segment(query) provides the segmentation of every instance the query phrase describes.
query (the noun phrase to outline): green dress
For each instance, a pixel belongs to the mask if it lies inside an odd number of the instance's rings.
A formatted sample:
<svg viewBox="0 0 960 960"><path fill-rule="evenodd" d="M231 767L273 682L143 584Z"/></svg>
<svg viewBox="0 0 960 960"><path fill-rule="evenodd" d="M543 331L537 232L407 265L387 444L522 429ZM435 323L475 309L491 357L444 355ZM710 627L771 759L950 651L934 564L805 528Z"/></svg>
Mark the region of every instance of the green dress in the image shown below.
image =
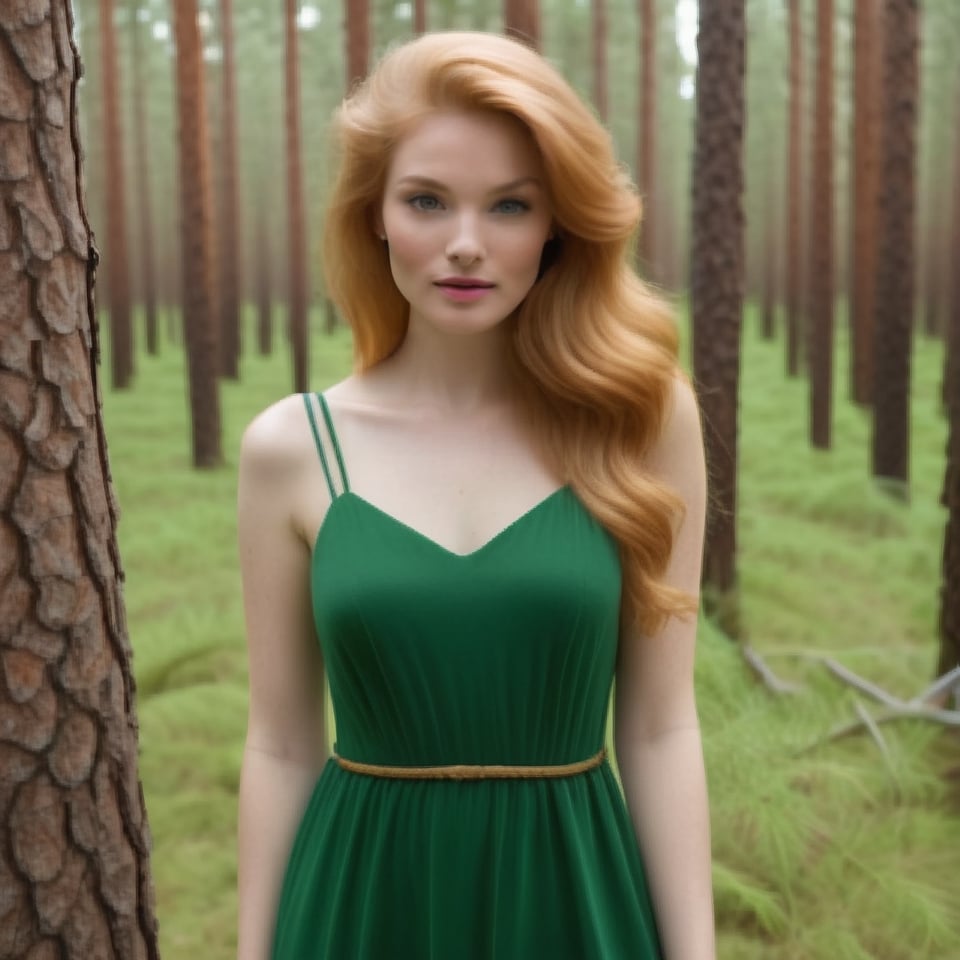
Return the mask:
<svg viewBox="0 0 960 960"><path fill-rule="evenodd" d="M312 603L336 716L337 754L350 760L385 765L564 764L592 757L602 746L617 647L621 576L616 544L565 485L467 556L453 553L351 492L326 403L319 398L343 487L337 490L309 397L304 398L333 500L316 539L311 568ZM420 780L390 779L346 771L331 758L316 783L293 844L282 889L274 941L274 960L409 958L413 960L645 960L662 956L637 843L618 784L607 762L584 773L552 779Z"/></svg>

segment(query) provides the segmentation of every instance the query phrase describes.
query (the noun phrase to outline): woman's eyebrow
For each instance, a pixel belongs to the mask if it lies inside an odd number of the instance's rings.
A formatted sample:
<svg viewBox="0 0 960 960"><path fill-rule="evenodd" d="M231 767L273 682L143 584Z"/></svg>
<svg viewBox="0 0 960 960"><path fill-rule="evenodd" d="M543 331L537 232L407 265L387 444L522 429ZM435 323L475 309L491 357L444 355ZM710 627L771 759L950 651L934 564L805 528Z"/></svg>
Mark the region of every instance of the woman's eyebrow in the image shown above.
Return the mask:
<svg viewBox="0 0 960 960"><path fill-rule="evenodd" d="M414 174L398 178L397 186L408 184L426 187L438 190L446 190L450 188L441 182L429 177ZM542 187L542 183L538 178L531 176L519 178L491 188L488 192L492 194L505 192L524 186Z"/></svg>

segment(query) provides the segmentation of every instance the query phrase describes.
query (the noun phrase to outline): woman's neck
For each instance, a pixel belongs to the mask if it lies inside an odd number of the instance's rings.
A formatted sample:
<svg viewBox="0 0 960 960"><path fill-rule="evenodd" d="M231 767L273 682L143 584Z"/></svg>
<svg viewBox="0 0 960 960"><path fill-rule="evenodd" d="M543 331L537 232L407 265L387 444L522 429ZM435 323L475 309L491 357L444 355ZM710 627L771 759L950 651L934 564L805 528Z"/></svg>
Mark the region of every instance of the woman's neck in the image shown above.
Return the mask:
<svg viewBox="0 0 960 960"><path fill-rule="evenodd" d="M409 406L431 409L439 414L466 414L492 404L499 404L513 397L514 365L510 344L511 332L506 322L490 330L475 334L456 334L411 325L401 346L386 363L383 373L388 375L396 387L404 390Z"/></svg>

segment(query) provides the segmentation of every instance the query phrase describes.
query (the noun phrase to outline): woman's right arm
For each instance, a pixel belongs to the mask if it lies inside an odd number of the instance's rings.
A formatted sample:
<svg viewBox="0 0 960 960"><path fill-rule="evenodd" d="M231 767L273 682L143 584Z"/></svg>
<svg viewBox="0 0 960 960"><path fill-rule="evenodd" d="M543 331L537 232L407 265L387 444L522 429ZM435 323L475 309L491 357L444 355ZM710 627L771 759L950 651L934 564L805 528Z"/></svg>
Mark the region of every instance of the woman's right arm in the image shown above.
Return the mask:
<svg viewBox="0 0 960 960"><path fill-rule="evenodd" d="M297 430L304 424L299 398L289 398L264 412L246 429L241 446L238 485L238 534L249 664L249 714L240 785L238 835L238 960L269 960L280 889L294 834L326 755L322 700L323 666L312 620L309 585L309 546L294 521L295 506L305 470L304 446Z"/></svg>

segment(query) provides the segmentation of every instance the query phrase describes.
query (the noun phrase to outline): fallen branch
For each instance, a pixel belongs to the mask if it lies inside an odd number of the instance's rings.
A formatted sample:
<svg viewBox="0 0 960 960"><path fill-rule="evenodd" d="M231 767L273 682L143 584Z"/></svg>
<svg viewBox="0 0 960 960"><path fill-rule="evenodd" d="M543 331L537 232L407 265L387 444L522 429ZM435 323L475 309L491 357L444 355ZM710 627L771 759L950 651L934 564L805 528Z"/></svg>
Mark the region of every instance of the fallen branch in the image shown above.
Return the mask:
<svg viewBox="0 0 960 960"><path fill-rule="evenodd" d="M740 649L742 655L750 667L768 689L778 695L799 693L803 690L802 686L779 678L766 663L757 651L748 644L742 642Z"/></svg>
<svg viewBox="0 0 960 960"><path fill-rule="evenodd" d="M820 660L833 674L843 681L884 704L892 709L899 709L908 705L902 700L889 693L870 681L861 677L832 658L825 657Z"/></svg>
<svg viewBox="0 0 960 960"><path fill-rule="evenodd" d="M960 665L939 678L924 691L910 701L911 704L929 703L943 696L952 694L955 698L960 697Z"/></svg>

